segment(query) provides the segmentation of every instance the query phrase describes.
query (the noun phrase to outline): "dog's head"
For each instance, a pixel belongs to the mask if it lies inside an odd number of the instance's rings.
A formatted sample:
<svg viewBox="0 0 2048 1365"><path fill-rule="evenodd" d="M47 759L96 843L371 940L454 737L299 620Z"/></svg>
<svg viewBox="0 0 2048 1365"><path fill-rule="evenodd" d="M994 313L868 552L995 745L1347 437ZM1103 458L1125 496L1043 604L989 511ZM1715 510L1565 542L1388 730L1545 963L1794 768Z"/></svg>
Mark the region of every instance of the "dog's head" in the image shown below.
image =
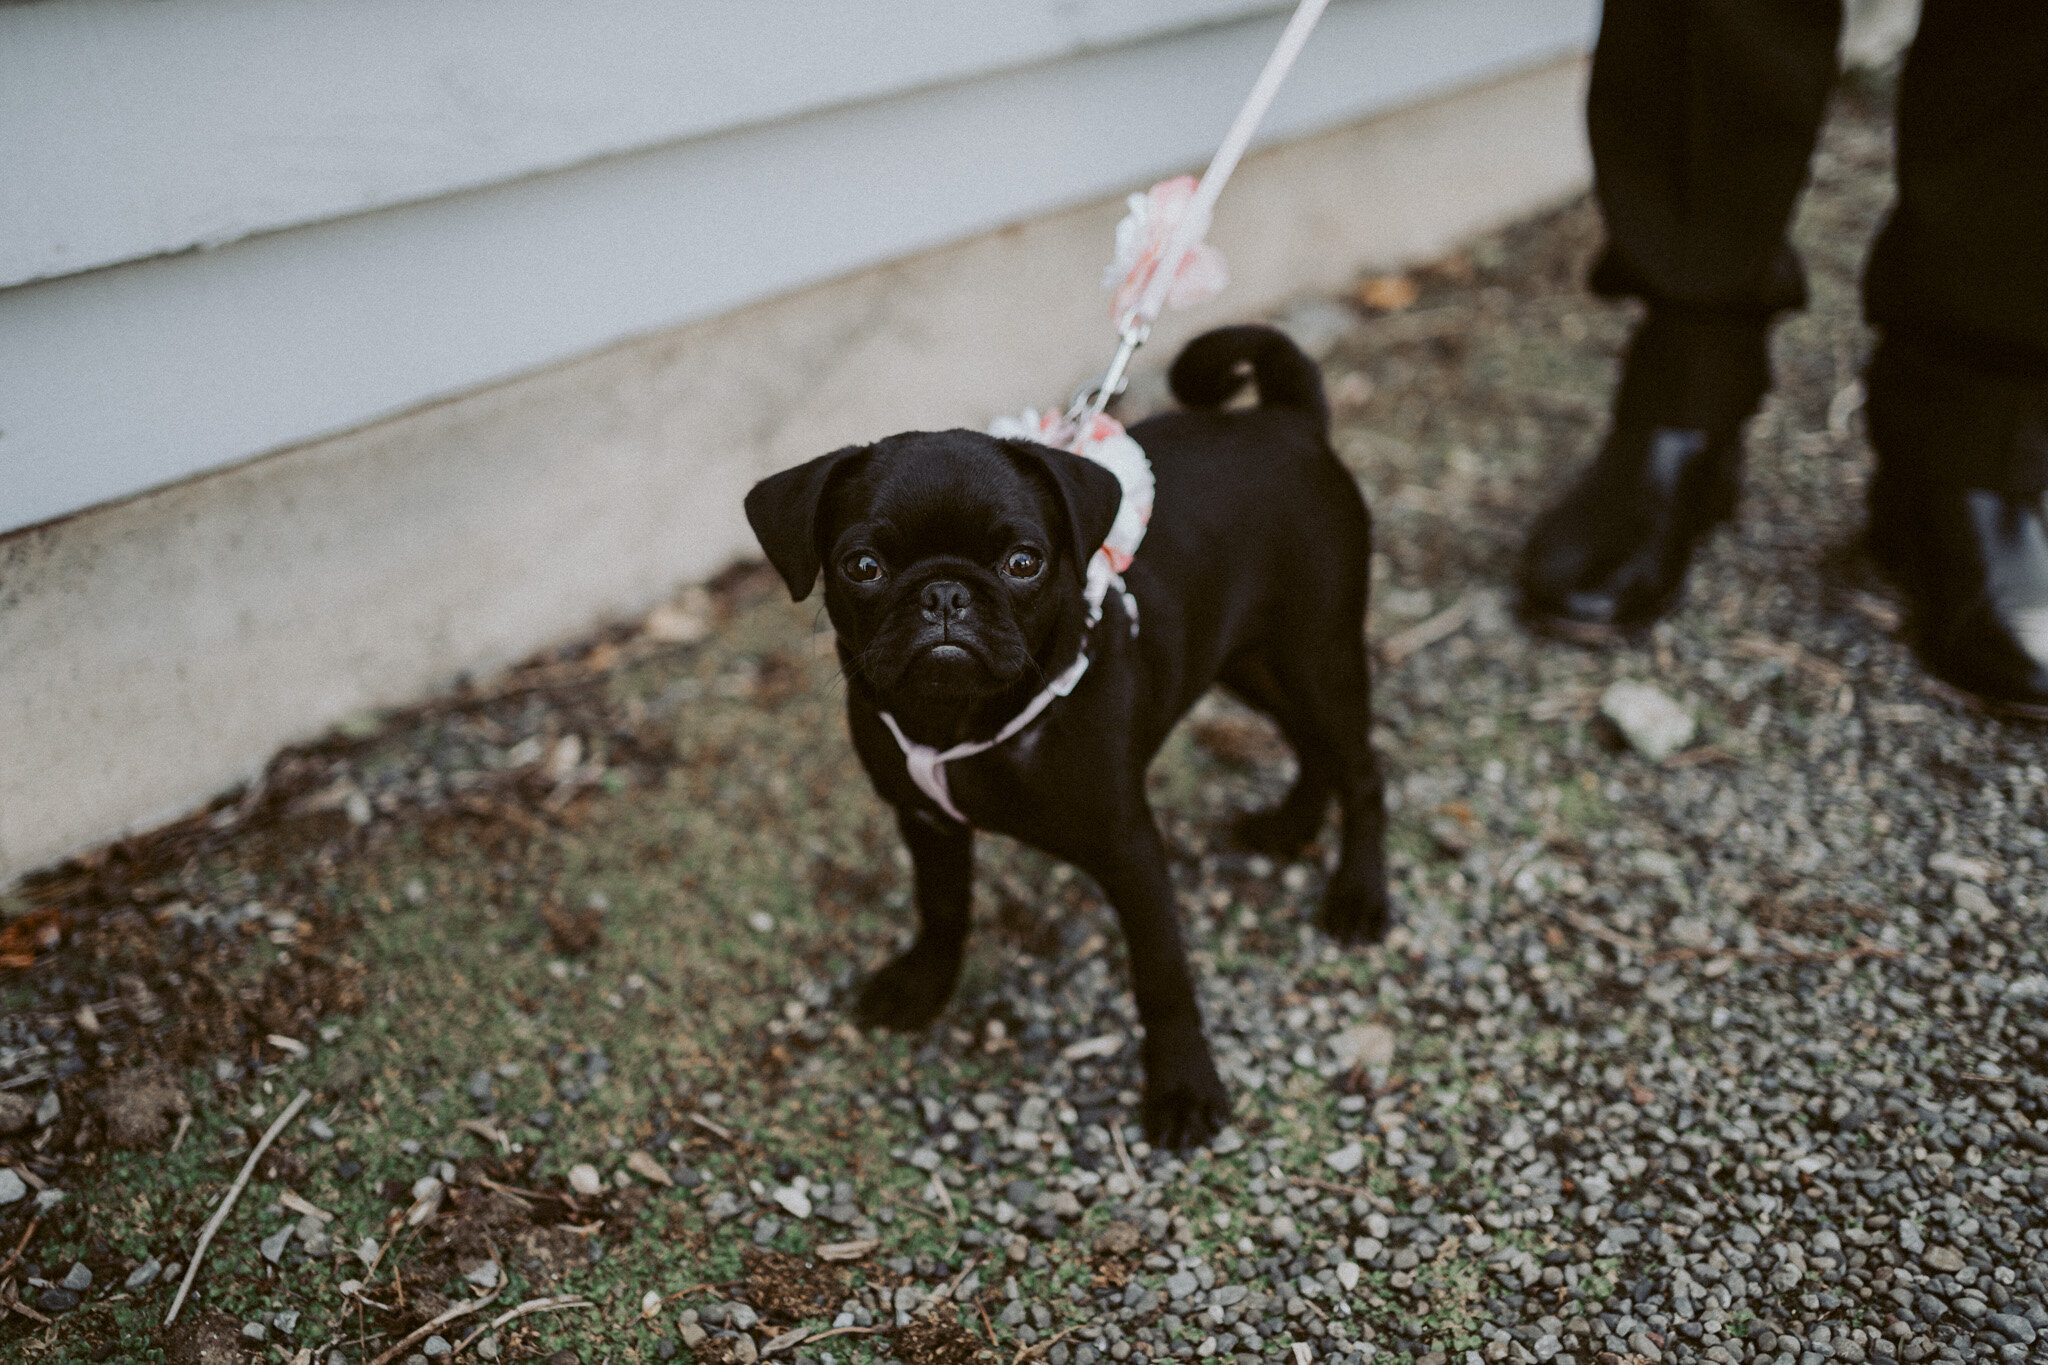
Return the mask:
<svg viewBox="0 0 2048 1365"><path fill-rule="evenodd" d="M827 607L850 668L883 705L988 698L1040 673L1058 630L1080 610L1085 564L1110 530L1122 496L1115 476L1096 463L1046 446L955 430L897 435L868 446L844 448L762 481L746 497L745 510L761 546L797 601L807 597L823 567Z"/></svg>

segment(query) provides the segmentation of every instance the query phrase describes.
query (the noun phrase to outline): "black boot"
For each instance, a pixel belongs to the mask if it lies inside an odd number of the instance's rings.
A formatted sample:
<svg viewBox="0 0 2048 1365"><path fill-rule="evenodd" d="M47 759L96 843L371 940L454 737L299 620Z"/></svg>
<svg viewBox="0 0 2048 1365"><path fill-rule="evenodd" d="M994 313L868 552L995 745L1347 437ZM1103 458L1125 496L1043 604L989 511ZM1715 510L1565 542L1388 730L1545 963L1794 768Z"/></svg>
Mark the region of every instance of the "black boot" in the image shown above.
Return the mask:
<svg viewBox="0 0 2048 1365"><path fill-rule="evenodd" d="M1739 490L1742 424L1755 410L1769 382L1766 320L1695 314L1653 307L1629 344L1611 432L1599 456L1568 493L1537 520L1525 549L1520 583L1523 613L1538 627L1584 642L1605 642L1665 615L1677 599L1693 550L1703 533L1732 516Z"/></svg>
<svg viewBox="0 0 2048 1365"><path fill-rule="evenodd" d="M1911 637L1923 665L1935 676L1973 695L1995 712L2048 721L2048 488L2048 383L1975 373L1930 352L1886 341L1871 364L1868 422L1880 464L1870 487L1868 543L1873 557L1909 600Z"/></svg>

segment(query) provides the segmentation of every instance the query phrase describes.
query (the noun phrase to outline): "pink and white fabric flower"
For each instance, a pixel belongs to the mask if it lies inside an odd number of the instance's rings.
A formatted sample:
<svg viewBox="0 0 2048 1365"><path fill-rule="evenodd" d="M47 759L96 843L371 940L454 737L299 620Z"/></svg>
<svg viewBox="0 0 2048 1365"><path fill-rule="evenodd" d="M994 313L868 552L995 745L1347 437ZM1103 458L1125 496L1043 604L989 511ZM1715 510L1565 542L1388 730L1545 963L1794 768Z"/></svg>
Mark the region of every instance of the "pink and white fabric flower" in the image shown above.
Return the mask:
<svg viewBox="0 0 2048 1365"><path fill-rule="evenodd" d="M1120 331L1128 328L1174 232L1189 209L1198 181L1186 175L1159 182L1144 194L1132 194L1127 200L1128 214L1117 224L1115 256L1104 273L1103 288L1114 291L1110 313ZM1228 272L1221 252L1204 242L1209 223L1198 223L1194 242L1181 257L1164 304L1177 309L1201 302L1219 293L1228 284Z"/></svg>

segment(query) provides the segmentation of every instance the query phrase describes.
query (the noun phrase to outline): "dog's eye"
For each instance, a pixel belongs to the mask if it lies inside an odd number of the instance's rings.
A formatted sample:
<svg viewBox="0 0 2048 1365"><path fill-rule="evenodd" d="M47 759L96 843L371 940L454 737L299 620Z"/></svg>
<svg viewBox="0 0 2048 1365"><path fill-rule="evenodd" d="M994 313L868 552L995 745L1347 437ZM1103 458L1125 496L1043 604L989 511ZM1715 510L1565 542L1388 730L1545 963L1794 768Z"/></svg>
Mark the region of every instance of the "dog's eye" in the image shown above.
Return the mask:
<svg viewBox="0 0 2048 1365"><path fill-rule="evenodd" d="M863 583L872 582L882 575L882 565L874 555L866 553L858 553L848 557L842 567L843 574L852 582Z"/></svg>
<svg viewBox="0 0 2048 1365"><path fill-rule="evenodd" d="M1042 557L1037 551L1029 549L1019 549L1011 552L1004 564L1004 571L1013 578L1028 579L1035 577L1042 567L1043 561Z"/></svg>

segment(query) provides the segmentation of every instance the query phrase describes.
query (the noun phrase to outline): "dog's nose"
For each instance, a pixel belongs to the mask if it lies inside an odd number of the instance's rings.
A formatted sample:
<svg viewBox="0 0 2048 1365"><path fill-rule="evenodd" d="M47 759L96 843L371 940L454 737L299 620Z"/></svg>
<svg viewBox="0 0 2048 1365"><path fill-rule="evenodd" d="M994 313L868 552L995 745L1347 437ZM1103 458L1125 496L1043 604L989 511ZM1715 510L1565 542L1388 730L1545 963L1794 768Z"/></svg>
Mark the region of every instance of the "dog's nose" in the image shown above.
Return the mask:
<svg viewBox="0 0 2048 1365"><path fill-rule="evenodd" d="M922 613L927 620L942 625L965 616L971 599L964 585L950 580L938 580L926 585L921 594Z"/></svg>

